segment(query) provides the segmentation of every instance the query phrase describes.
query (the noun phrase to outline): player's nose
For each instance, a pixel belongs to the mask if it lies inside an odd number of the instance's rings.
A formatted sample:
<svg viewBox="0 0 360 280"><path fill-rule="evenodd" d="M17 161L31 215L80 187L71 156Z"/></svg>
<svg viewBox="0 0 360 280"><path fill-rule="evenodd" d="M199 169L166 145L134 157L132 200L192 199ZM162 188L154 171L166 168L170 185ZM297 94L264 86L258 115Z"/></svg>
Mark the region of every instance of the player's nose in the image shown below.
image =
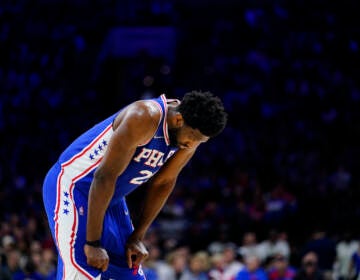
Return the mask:
<svg viewBox="0 0 360 280"><path fill-rule="evenodd" d="M201 143L198 141L188 141L184 143L182 143L178 146L182 149L192 149L198 146Z"/></svg>

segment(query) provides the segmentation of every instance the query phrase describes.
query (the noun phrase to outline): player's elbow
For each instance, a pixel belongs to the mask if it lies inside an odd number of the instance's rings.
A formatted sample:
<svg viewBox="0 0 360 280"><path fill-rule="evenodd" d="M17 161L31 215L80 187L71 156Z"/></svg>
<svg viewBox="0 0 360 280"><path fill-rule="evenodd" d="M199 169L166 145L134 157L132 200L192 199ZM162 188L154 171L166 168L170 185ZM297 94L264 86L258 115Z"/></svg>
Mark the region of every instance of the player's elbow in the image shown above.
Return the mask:
<svg viewBox="0 0 360 280"><path fill-rule="evenodd" d="M173 188L176 182L176 178L155 178L151 183L154 187L162 190L166 191Z"/></svg>
<svg viewBox="0 0 360 280"><path fill-rule="evenodd" d="M93 181L100 185L110 185L115 183L116 178L117 177L111 174L112 173L107 172L102 169L98 169L94 172Z"/></svg>

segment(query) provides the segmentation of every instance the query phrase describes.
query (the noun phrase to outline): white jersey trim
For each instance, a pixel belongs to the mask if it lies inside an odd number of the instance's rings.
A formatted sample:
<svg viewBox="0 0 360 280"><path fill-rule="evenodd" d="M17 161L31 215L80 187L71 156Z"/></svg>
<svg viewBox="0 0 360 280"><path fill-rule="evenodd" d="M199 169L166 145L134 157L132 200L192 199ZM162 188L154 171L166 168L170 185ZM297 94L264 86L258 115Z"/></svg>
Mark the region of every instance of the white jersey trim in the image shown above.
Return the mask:
<svg viewBox="0 0 360 280"><path fill-rule="evenodd" d="M73 194L76 182L84 177L100 164L113 132L111 123L87 146L80 152L67 161L61 164L61 169L57 181L57 198L54 215L55 229L55 235L57 246L59 250L59 254L63 262L63 279L94 279L94 277L76 262L74 246L76 238L78 223L78 211L74 199ZM62 193L66 196L68 203L67 208L62 204L63 200Z"/></svg>

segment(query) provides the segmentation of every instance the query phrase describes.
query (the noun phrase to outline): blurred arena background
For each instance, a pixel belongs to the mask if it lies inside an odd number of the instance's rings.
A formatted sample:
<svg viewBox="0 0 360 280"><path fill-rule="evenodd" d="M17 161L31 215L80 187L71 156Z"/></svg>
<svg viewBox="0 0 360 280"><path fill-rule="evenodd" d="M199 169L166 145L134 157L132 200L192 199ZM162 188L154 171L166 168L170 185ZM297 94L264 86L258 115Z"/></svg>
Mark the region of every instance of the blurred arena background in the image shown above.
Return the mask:
<svg viewBox="0 0 360 280"><path fill-rule="evenodd" d="M83 131L130 102L166 93L167 97L180 97L191 89L212 91L223 99L230 117L229 125L223 133L202 147L183 173L172 196L149 232L146 242L151 255L144 265L149 280L236 279L270 279L356 279L360 268L359 231L360 207L359 168L360 118L359 51L360 25L357 1L257 1L122 0L24 1L1 0L0 5L0 210L1 217L0 238L1 265L0 279L54 279L56 256L44 214L41 196L42 181L47 171L64 148ZM141 196L141 189L128 198L134 209Z"/></svg>

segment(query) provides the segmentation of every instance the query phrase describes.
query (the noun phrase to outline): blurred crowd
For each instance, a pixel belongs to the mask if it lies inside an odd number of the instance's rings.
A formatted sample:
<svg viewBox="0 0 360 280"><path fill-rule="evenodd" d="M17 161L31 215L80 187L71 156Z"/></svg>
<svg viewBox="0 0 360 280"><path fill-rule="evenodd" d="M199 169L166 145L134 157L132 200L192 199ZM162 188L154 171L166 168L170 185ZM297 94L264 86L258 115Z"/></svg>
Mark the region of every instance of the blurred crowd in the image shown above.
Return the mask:
<svg viewBox="0 0 360 280"><path fill-rule="evenodd" d="M302 279L358 279L359 269L358 260L360 252L359 241L353 239L349 233L345 233L336 243L328 237L325 231L319 230L313 232L310 239L306 242L299 253L291 247L286 233L271 230L267 238L261 241L257 240L257 235L253 232L245 232L239 245L232 242L222 242L216 241L212 242L203 250L192 252L187 245L181 245L168 251L168 243L163 250L159 250L159 240L156 232L150 232L147 237L147 245L151 254L144 264L144 269L147 279L167 280L228 280L239 279L244 280L255 279L259 280ZM160 252L167 252L164 256Z"/></svg>
<svg viewBox="0 0 360 280"><path fill-rule="evenodd" d="M150 257L143 266L148 279L222 279L357 279L360 264L359 247L360 190L357 172L360 168L359 83L359 18L356 13L357 1L347 1L341 5L317 0L310 3L303 1L181 1L171 0L137 1L85 0L63 1L54 0L18 1L5 0L0 3L0 200L1 225L0 230L1 267L0 279L54 279L56 254L44 214L41 192L43 178L62 150L79 134L128 103L141 98L153 97L165 92L167 96L181 98L182 94L193 89L210 90L222 98L229 113L229 125L222 134L203 146L181 175L174 192L147 236ZM177 30L176 46L173 59L151 56L144 51L133 57L103 57L104 43L111 29L118 26L169 26ZM129 206L135 208L141 199L143 189L139 189L128 197Z"/></svg>

